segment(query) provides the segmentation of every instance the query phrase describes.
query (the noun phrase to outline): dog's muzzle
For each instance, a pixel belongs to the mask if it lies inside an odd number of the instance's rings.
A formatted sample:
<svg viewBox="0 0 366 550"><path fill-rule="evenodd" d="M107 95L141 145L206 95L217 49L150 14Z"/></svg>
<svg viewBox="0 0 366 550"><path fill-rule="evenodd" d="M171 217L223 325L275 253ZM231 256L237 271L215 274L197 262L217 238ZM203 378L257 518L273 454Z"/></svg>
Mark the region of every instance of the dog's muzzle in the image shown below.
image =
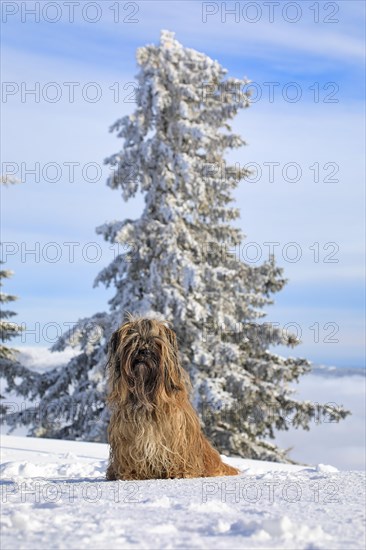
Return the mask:
<svg viewBox="0 0 366 550"><path fill-rule="evenodd" d="M151 365L152 359L152 355L149 349L142 349L144 350L139 350L132 362L132 367L135 368L147 367Z"/></svg>

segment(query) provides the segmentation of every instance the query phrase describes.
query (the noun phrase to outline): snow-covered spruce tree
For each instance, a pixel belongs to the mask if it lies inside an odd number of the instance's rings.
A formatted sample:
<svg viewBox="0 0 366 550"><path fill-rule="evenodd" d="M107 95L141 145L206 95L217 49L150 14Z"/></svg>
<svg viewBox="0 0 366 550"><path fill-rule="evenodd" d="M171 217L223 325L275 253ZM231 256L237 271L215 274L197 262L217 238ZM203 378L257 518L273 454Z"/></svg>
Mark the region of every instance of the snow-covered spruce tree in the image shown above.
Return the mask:
<svg viewBox="0 0 366 550"><path fill-rule="evenodd" d="M135 314L161 316L169 320L177 333L183 365L190 373L193 385L193 400L202 419L206 433L221 452L262 459L287 460L286 453L264 440L273 437L275 429L288 429L290 413L292 424L307 429L315 414L328 414L336 421L345 416L346 411L294 400L288 385L310 369L310 363L303 359L285 359L268 351L271 344L297 345L296 337L260 320L266 315L262 309L272 303L270 295L282 289L286 281L273 259L256 267L241 262L233 251L245 238L232 222L240 215L232 205L232 191L247 172L225 165L225 153L244 144L242 138L232 132L229 122L239 110L248 106L248 97L242 90L246 81L226 77L226 70L202 53L183 47L170 32L162 31L160 46L151 45L138 49L137 56L139 67L136 112L117 121L112 128L123 141L122 149L105 161L113 168L107 184L113 189L121 189L125 202L139 192L145 195L145 207L141 219L110 222L96 229L108 242L121 244L120 252L111 264L99 274L95 284L115 285L116 292L110 303L110 311L81 321L78 326L62 337L55 349L64 349L68 344L80 345L81 351L63 371L56 369L43 376L41 398L46 407L54 403L63 427L40 430L46 436L105 440L108 413L105 407L105 370L108 338L122 322L126 310Z"/></svg>
<svg viewBox="0 0 366 550"><path fill-rule="evenodd" d="M9 347L4 344L22 332L22 327L16 323L9 320L17 314L9 309L4 309L4 305L17 299L16 296L7 294L0 291L0 303L1 307L0 312L0 378L4 378L7 383L6 392L10 391L14 391L23 395L21 391L24 387L23 380L20 384L16 384L16 378L26 380L31 373L18 362L15 349ZM9 270L0 269L0 288L4 285L3 280L12 276L13 272ZM6 398L0 394L0 415L7 413L7 408L3 400Z"/></svg>
<svg viewBox="0 0 366 550"><path fill-rule="evenodd" d="M3 309L5 304L15 301L18 297L4 293L0 290L0 341L1 339L0 348L0 359L1 369L3 364L2 362L4 359L11 360L15 360L15 350L13 350L4 345L4 341L9 341L20 333L22 329L18 324L9 321L9 319L16 315L16 313L12 311ZM6 185L14 183L18 183L18 180L12 176L6 175L0 175L0 185ZM10 278L13 274L13 272L9 270L0 269L0 289L3 287L3 280ZM0 265L4 265L4 262L0 260Z"/></svg>
<svg viewBox="0 0 366 550"><path fill-rule="evenodd" d="M0 292L0 302L1 306L0 315L0 335L1 339L0 350L0 358L14 358L14 350L11 349L4 345L4 342L10 340L21 332L21 328L18 324L9 321L10 318L16 315L16 313L12 311L3 309L3 305L16 300L16 296ZM13 271L0 269L0 287L4 286L3 279L8 279L13 275Z"/></svg>
<svg viewBox="0 0 366 550"><path fill-rule="evenodd" d="M0 290L0 377L6 381L5 394L14 393L21 396L32 395L32 388L36 387L35 381L38 375L25 367L17 360L17 350L8 347L5 343L9 341L21 333L23 329L21 326L11 320L16 314L15 312L4 308L9 303L18 300L16 296L4 293ZM6 396L0 394L0 420L4 420L4 415L8 413L12 408ZM0 175L0 184L5 185L19 183L18 179L8 175ZM4 286L4 279L8 279L13 275L13 271L4 269L0 269L0 289ZM5 264L1 260L0 265Z"/></svg>

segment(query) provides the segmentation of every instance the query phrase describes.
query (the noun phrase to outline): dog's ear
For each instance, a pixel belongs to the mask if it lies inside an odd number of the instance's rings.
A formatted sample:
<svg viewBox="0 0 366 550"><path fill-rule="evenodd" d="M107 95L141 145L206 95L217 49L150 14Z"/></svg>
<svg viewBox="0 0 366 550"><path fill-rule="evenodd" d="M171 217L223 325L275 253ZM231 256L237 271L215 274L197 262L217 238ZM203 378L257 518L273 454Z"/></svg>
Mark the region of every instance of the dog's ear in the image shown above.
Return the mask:
<svg viewBox="0 0 366 550"><path fill-rule="evenodd" d="M178 347L177 338L175 332L171 329L169 327L165 326L165 329L168 340L173 349L175 353L178 353Z"/></svg>
<svg viewBox="0 0 366 550"><path fill-rule="evenodd" d="M109 342L109 352L111 356L116 354L118 348L120 337L120 332L118 328L112 335Z"/></svg>
<svg viewBox="0 0 366 550"><path fill-rule="evenodd" d="M112 335L109 342L108 349L108 361L106 367L116 374L120 376L120 370L119 361L117 356L117 352L120 340L120 333L117 329Z"/></svg>
<svg viewBox="0 0 366 550"><path fill-rule="evenodd" d="M166 336L171 348L172 352L170 355L171 363L173 370L166 369L164 373L164 380L166 389L168 393L179 391L183 389L182 380L182 370L180 366L179 359L179 354L176 333L171 329L165 325L164 325Z"/></svg>

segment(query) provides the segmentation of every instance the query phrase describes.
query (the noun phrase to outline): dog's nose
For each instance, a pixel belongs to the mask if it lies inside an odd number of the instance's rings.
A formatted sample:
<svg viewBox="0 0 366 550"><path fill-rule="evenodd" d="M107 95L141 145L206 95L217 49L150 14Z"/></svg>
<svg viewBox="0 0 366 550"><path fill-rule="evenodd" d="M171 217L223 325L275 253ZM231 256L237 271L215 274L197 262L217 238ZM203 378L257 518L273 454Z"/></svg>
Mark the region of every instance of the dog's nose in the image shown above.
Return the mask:
<svg viewBox="0 0 366 550"><path fill-rule="evenodd" d="M136 354L137 357L144 358L148 357L150 354L150 350L147 348L139 348Z"/></svg>

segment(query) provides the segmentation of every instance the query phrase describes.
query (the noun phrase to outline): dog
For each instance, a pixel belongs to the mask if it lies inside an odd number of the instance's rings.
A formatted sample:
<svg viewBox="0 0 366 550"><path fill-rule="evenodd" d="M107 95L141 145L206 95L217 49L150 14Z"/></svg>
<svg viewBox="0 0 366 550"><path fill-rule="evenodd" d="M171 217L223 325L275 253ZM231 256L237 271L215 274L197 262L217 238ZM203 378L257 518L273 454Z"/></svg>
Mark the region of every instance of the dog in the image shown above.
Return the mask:
<svg viewBox="0 0 366 550"><path fill-rule="evenodd" d="M166 322L145 318L131 318L112 334L109 345L109 353L107 366L109 387L108 404L111 410L111 416L108 428L108 439L110 447L110 455L106 476L107 480L131 480L185 478L237 475L240 471L223 462L219 454L211 445L202 432L199 419L189 399L190 381L188 375L179 362L177 340L176 335Z"/></svg>

